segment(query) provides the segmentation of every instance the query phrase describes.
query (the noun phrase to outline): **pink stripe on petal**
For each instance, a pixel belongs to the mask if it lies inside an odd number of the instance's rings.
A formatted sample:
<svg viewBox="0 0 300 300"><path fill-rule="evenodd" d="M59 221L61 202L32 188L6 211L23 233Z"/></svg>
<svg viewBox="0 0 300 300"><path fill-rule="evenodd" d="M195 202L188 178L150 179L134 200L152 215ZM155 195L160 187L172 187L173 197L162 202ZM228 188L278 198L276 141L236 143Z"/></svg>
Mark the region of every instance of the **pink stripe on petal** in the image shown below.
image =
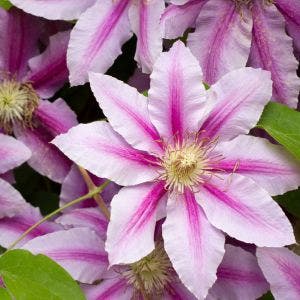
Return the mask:
<svg viewBox="0 0 300 300"><path fill-rule="evenodd" d="M113 198L111 205L111 220L108 227L106 246L106 249L109 255L110 264L128 263L132 263L140 259L150 253L154 248L154 231L157 218L158 209L158 205L166 193L163 182L159 182L157 183L147 183L132 187L128 187L121 189L119 193Z"/></svg>

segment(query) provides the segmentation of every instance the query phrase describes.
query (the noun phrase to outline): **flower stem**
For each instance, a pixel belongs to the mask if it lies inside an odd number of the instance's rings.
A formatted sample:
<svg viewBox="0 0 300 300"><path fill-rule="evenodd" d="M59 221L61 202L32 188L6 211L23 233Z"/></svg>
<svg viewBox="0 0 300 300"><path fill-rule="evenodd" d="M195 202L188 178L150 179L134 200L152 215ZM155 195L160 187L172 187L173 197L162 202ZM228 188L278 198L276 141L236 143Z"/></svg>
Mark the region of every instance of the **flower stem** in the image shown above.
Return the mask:
<svg viewBox="0 0 300 300"><path fill-rule="evenodd" d="M101 192L109 183L109 181L105 181L101 186L95 188L85 195L82 196L76 199L69 202L63 206L57 209L40 220L27 229L22 235L7 248L7 251L12 249L22 240L33 230L43 223L51 218L55 215L67 208L72 206L82 201L92 197L97 194Z"/></svg>
<svg viewBox="0 0 300 300"><path fill-rule="evenodd" d="M110 218L110 213L103 199L99 193L98 194L94 194L93 197L95 201L98 205L100 209L108 221ZM83 168L79 166L78 167L80 172L89 190L90 191L94 190L96 187L87 171Z"/></svg>

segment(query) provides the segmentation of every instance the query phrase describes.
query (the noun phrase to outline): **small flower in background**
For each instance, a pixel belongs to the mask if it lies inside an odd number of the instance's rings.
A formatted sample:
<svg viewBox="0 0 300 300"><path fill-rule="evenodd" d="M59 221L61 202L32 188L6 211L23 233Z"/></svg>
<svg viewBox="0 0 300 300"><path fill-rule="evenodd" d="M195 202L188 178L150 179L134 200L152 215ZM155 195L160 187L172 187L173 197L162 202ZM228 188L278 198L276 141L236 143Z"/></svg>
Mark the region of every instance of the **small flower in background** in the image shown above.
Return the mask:
<svg viewBox="0 0 300 300"><path fill-rule="evenodd" d="M223 77L206 92L202 83L202 74L197 61L181 42L176 42L169 52L162 54L155 64L152 74L148 100L133 88L107 75L90 73L91 88L110 123L100 121L88 124L82 124L55 138L53 142L65 155L97 176L107 178L125 187L113 198L111 205L111 220L108 227L106 246L110 265L135 263L155 249L153 236L156 221L166 216L162 229L165 249L183 284L198 298L204 299L216 279L216 272L224 254L224 235L220 229L239 240L257 245L278 247L294 243L293 229L282 211L269 195L281 194L300 185L299 165L280 146L274 145L263 139L245 135L257 122L263 109L271 95L271 81L269 72L248 68L232 71Z"/></svg>
<svg viewBox="0 0 300 300"><path fill-rule="evenodd" d="M194 0L176 1L172 0L170 6L166 8L161 20L165 38L176 38L182 35L187 28L194 27L196 31L188 35L187 44L200 63L204 74L204 81L209 84L213 84L229 71L245 66L248 60L248 65L257 68L261 68L271 72L273 83L273 92L272 99L294 108L297 107L300 84L296 73L298 64L293 54L292 40L286 33L285 27L289 35L293 38L296 56L300 53L300 47L299 43L300 37L300 2L295 0Z"/></svg>
<svg viewBox="0 0 300 300"><path fill-rule="evenodd" d="M7 133L12 133L32 150L32 155L28 162L31 167L42 174L57 182L61 182L70 170L71 163L49 143L56 135L66 131L77 123L76 116L61 98L52 103L44 99L50 98L67 81L68 73L66 62L66 52L69 39L69 31L60 32L50 37L49 44L45 51L39 54L38 42L39 38L44 35L43 21L39 19L26 14L16 8L12 8L7 12L0 7L0 130Z"/></svg>

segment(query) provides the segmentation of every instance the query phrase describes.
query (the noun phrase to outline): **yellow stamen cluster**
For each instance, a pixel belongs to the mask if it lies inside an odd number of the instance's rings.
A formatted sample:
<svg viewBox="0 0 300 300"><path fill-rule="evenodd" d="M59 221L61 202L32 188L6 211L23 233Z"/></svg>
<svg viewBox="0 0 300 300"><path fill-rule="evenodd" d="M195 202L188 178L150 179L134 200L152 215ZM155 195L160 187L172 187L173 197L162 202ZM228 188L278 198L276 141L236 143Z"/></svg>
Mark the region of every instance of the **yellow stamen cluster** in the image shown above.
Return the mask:
<svg viewBox="0 0 300 300"><path fill-rule="evenodd" d="M163 291L167 289L169 284L174 280L174 272L170 261L164 249L162 244L158 244L154 251L147 256L140 260L130 265L129 264L129 269L122 274L126 279L129 285L133 285L135 293L138 299L138 295L146 294L149 299L155 299L156 296L162 295Z"/></svg>
<svg viewBox="0 0 300 300"><path fill-rule="evenodd" d="M13 124L16 122L22 123L20 124L27 126L31 125L32 115L35 109L38 105L39 99L37 95L31 85L26 83L20 83L14 80L4 79L0 84L0 128L4 129L8 133L12 131Z"/></svg>
<svg viewBox="0 0 300 300"><path fill-rule="evenodd" d="M241 7L243 5L249 5L254 1L252 0L233 0L237 7ZM262 2L266 5L270 5L274 4L274 0L262 0Z"/></svg>

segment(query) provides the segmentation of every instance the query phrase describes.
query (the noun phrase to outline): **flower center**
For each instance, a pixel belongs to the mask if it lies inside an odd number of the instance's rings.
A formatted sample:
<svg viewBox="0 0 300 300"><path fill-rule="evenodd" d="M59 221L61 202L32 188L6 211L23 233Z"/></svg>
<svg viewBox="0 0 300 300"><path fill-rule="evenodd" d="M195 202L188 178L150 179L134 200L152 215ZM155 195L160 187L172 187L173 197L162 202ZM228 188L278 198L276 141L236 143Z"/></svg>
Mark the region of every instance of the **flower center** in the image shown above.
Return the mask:
<svg viewBox="0 0 300 300"><path fill-rule="evenodd" d="M254 1L252 0L233 0L234 4L235 3L237 7L241 7L243 5L249 5ZM274 0L262 0L262 1L265 5L269 5L274 4Z"/></svg>
<svg viewBox="0 0 300 300"><path fill-rule="evenodd" d="M130 265L128 270L123 273L123 276L127 279L128 284L133 285L135 292L137 295L145 293L153 299L153 296L162 294L165 289L168 289L168 285L174 280L174 271L172 267L171 263L161 243L157 245L154 251L147 256L136 262Z"/></svg>
<svg viewBox="0 0 300 300"><path fill-rule="evenodd" d="M0 128L7 132L11 132L14 123L17 122L21 123L22 125L29 126L31 123L32 115L36 107L38 106L39 98L34 90L30 84L26 83L20 83L14 80L4 79L0 84Z"/></svg>

